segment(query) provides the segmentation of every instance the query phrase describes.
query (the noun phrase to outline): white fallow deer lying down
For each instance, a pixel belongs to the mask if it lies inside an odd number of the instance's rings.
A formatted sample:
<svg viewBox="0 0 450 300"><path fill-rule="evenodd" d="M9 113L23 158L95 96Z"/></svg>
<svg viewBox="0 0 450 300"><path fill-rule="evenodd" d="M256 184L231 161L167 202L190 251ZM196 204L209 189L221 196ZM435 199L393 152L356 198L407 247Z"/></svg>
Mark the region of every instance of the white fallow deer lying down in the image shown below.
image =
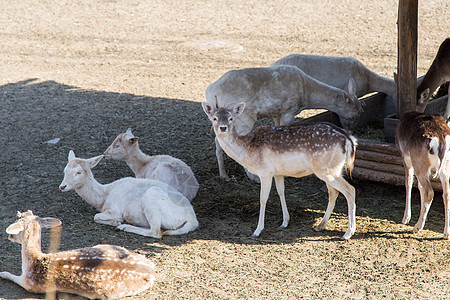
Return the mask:
<svg viewBox="0 0 450 300"><path fill-rule="evenodd" d="M434 196L434 192L429 178L430 175L439 176L442 184L445 217L444 234L444 238L449 239L449 217L450 213L449 200L449 184L450 168L449 159L450 137L450 128L445 121L442 116L426 114L413 111L408 111L404 113L399 122L396 133L396 142L402 154L405 167L406 204L402 223L405 224L409 223L411 216L411 191L415 174L418 181L418 185L421 197L421 208L419 218L413 229L414 234L424 228L426 218Z"/></svg>
<svg viewBox="0 0 450 300"><path fill-rule="evenodd" d="M135 174L136 178L146 178L163 182L174 187L191 201L196 196L199 186L194 174L189 166L181 160L168 155L160 155L150 156L143 153L140 149L138 143L138 137L134 136L130 128L124 133L119 134L113 142L104 153L104 157L108 159L110 158L115 159L124 160Z"/></svg>
<svg viewBox="0 0 450 300"><path fill-rule="evenodd" d="M55 291L76 294L93 299L103 299L120 298L137 294L151 287L155 279L155 268L153 263L144 256L128 250L122 247L111 245L99 245L91 247L46 254L41 251L41 228L61 226L61 221L54 218L41 218L35 215L30 211L22 213L18 212L16 221L6 229L11 241L22 245L22 274L17 276L7 272L1 272L0 277L10 280L29 291L39 293L50 293Z"/></svg>
<svg viewBox="0 0 450 300"><path fill-rule="evenodd" d="M396 96L396 84L394 80L377 74L369 69L360 61L352 57L339 57L301 54L292 54L276 61L273 65L291 65L296 66L310 76L324 83L341 89L346 90L348 82L352 77L355 82L355 93L358 98L372 92L381 92L391 97L395 106L397 105Z"/></svg>
<svg viewBox="0 0 450 300"><path fill-rule="evenodd" d="M206 91L206 100L211 106L231 109L240 102L246 102L246 109L234 124L236 132L241 135L249 133L258 119L270 117L274 119L276 125L287 125L293 122L296 115L304 109L325 109L338 113L342 125L346 128L353 129L362 111L362 107L355 94L355 83L353 79L348 80L347 93L343 90L323 83L309 76L295 66L286 66L282 65L263 68L253 68L229 71L219 79L208 87ZM223 160L223 153L216 139L216 155L219 167L220 176L228 180Z"/></svg>
<svg viewBox="0 0 450 300"><path fill-rule="evenodd" d="M162 182L154 180L126 177L104 185L95 180L91 170L102 159L103 155L88 159L77 158L71 149L68 158L68 162L64 170L64 178L60 186L60 191L69 191L74 189L85 201L101 212L94 216L94 222L114 226L121 230L145 236L160 238L164 235L178 235L187 233L194 230L198 227L198 222L192 206L189 200L174 188Z"/></svg>
<svg viewBox="0 0 450 300"><path fill-rule="evenodd" d="M290 221L284 194L284 176L301 177L314 174L320 179L326 182L329 196L329 200L326 212L321 222L315 229L319 231L325 229L327 223L334 208L336 199L340 191L345 197L348 204L348 229L341 239L349 239L354 233L356 229L355 218L355 189L341 176L345 167L351 172L354 164L356 145L356 139L345 130L328 123L297 123L286 126L273 127L267 126L257 127L246 135L240 135L235 131L234 123L244 111L245 103L238 104L231 110L224 108L215 108L203 101L203 108L211 121L217 138L220 145L228 155L260 178L261 183L260 200L260 211L258 225L252 236L259 236L264 227L264 219L265 209L272 183L273 177L280 198L283 215L283 222L281 227L286 227Z"/></svg>
<svg viewBox="0 0 450 300"><path fill-rule="evenodd" d="M450 81L450 38L447 38L440 46L438 50L437 54L432 64L420 83L417 88L417 111L423 112L425 109L432 94L438 87L446 82ZM450 116L450 101L448 101L444 115L444 119L448 119ZM450 86L449 84L448 94L450 94Z"/></svg>

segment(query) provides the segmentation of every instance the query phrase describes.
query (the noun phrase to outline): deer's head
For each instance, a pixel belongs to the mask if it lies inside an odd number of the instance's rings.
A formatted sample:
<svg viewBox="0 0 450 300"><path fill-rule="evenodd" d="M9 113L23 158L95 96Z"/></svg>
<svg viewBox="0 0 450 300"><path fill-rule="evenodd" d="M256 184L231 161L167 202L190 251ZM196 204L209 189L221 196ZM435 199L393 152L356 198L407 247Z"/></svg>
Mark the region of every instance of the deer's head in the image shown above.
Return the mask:
<svg viewBox="0 0 450 300"><path fill-rule="evenodd" d="M345 129L352 130L355 128L360 116L363 111L363 102L359 101L356 95L356 85L353 78L350 78L347 87L347 91L343 92L341 97L336 101L336 105L342 113L339 114L341 124Z"/></svg>
<svg viewBox="0 0 450 300"><path fill-rule="evenodd" d="M40 233L41 226L42 227L48 228L60 226L62 224L60 220L51 217L43 218L34 215L30 209L26 212L17 212L16 221L7 228L6 231L9 235L9 239L13 242L21 244L25 242L27 233L30 236L34 233ZM40 240L38 235L37 237L38 241Z"/></svg>
<svg viewBox="0 0 450 300"><path fill-rule="evenodd" d="M209 118L212 123L216 136L225 136L232 132L233 128L233 119L241 115L245 107L245 103L243 102L236 105L234 107L231 111L225 108L214 108L206 102L202 102L203 109Z"/></svg>
<svg viewBox="0 0 450 300"><path fill-rule="evenodd" d="M108 159L112 158L113 159L125 160L129 155L133 148L137 146L138 141L138 137L135 137L132 132L131 128L127 128L129 129L124 133L119 134L113 142L107 149L104 153L104 158Z"/></svg>
<svg viewBox="0 0 450 300"><path fill-rule="evenodd" d="M81 187L89 180L90 170L98 164L103 157L102 155L88 159L77 158L71 149L68 156L68 162L64 170L64 178L62 182L59 187L61 191L69 191Z"/></svg>

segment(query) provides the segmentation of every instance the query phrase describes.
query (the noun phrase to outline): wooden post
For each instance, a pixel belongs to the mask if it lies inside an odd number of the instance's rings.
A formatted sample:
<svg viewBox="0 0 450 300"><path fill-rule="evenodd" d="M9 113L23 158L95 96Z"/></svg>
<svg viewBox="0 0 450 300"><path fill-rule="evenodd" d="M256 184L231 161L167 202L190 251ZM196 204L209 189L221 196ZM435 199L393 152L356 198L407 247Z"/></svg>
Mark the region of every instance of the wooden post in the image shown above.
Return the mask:
<svg viewBox="0 0 450 300"><path fill-rule="evenodd" d="M416 108L417 71L417 58L418 16L418 0L399 0L398 11L398 48L397 91L397 116L399 119L406 110L415 110Z"/></svg>

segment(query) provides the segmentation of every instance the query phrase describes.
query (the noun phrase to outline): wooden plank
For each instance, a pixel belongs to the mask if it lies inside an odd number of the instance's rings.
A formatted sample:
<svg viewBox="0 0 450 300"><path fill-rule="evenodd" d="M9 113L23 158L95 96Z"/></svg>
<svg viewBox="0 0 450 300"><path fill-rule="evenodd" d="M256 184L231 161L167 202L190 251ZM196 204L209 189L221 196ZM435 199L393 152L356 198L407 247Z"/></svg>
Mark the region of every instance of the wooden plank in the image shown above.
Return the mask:
<svg viewBox="0 0 450 300"><path fill-rule="evenodd" d="M400 156L401 156L401 152L400 151L396 146L395 144L376 141L372 140L364 139L358 139L358 145L357 150L367 150L379 152L389 154Z"/></svg>
<svg viewBox="0 0 450 300"><path fill-rule="evenodd" d="M368 169L360 167L355 167L352 172L352 177L363 180L373 181L396 185L400 186L404 186L405 181L404 176L397 174ZM435 180L430 180L434 190L442 192L442 188L441 183ZM417 188L417 181L415 178L413 186Z"/></svg>
<svg viewBox="0 0 450 300"><path fill-rule="evenodd" d="M352 177L365 180L380 182L396 185L404 185L405 180L403 175L402 177L402 175L385 172L358 167L355 166L355 167L352 172Z"/></svg>
<svg viewBox="0 0 450 300"><path fill-rule="evenodd" d="M363 150L357 150L355 155L357 159L372 161L384 163L387 163L399 165L403 165L403 160L401 156L384 153L381 153L373 151Z"/></svg>
<svg viewBox="0 0 450 300"><path fill-rule="evenodd" d="M398 9L398 65L397 72L398 76L397 81L397 115L398 119L406 110L416 110L416 102L417 62L418 10L418 0L399 0Z"/></svg>
<svg viewBox="0 0 450 300"><path fill-rule="evenodd" d="M394 174L404 175L405 173L405 169L403 165L392 164L373 161L364 160L360 159L356 159L355 162L355 166L378 171L386 172Z"/></svg>

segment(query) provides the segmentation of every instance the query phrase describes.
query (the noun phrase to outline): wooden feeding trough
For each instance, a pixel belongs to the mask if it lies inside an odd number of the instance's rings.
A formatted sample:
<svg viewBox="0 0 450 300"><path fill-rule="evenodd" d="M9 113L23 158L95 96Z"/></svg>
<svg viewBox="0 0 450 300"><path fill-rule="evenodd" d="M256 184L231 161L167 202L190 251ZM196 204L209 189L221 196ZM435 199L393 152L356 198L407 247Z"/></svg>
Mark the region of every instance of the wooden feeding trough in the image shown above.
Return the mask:
<svg viewBox="0 0 450 300"><path fill-rule="evenodd" d="M405 181L405 171L401 154L395 143L395 132L398 120L393 117L395 114L395 107L392 99L381 92L365 98L361 99L365 104L365 111L363 112L357 125L359 127L366 127L371 123L375 121L384 122L384 141L380 141L358 138L358 146L356 152L355 167L352 173L352 177L359 179L373 181L402 186ZM317 122L322 121L340 125L338 116L334 113L328 111L304 120L306 122ZM429 102L425 112L429 113L438 113L444 111L447 101L448 96L444 96ZM431 182L435 190L442 191L442 189L439 178L432 178ZM413 186L417 187L416 179Z"/></svg>

